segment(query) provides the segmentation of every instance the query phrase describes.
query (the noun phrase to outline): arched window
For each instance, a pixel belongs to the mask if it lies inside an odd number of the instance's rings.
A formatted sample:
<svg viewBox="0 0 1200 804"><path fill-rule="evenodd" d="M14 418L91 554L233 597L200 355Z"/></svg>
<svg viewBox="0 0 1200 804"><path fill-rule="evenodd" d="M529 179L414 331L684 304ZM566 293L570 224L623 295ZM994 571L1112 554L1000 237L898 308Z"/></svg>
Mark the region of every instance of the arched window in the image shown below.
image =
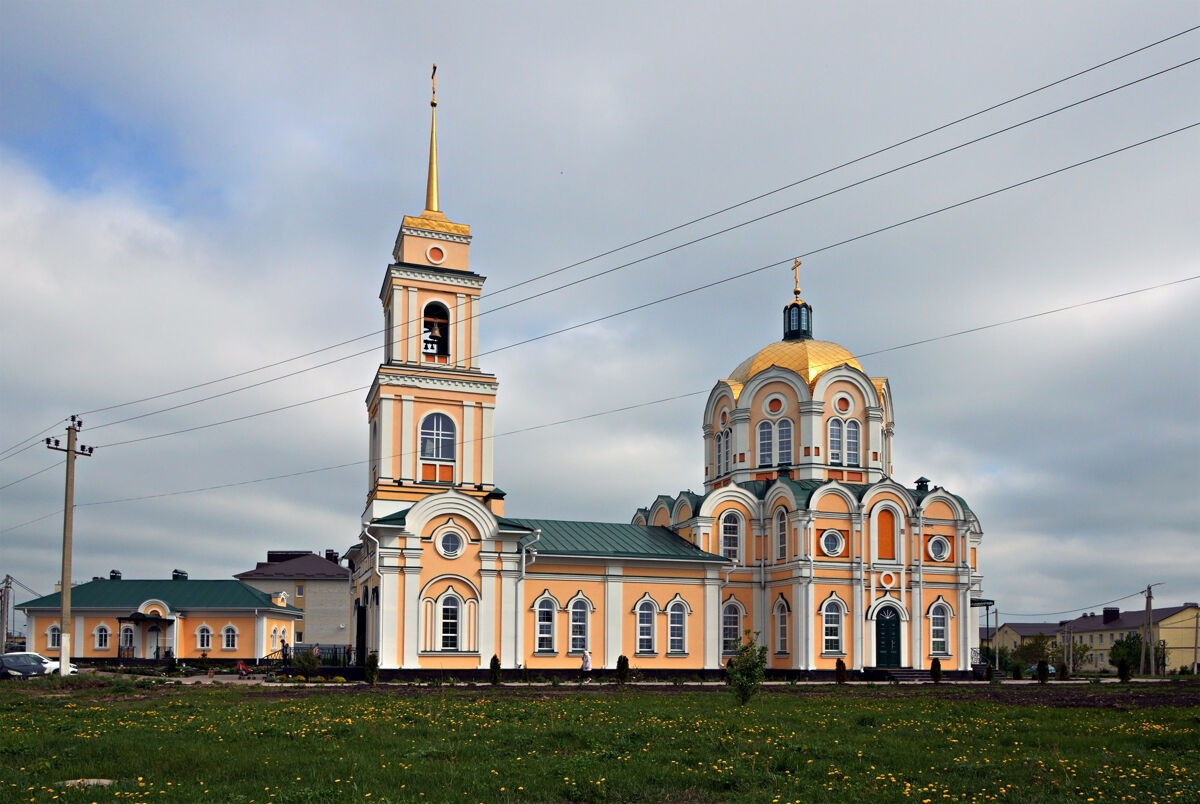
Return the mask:
<svg viewBox="0 0 1200 804"><path fill-rule="evenodd" d="M94 631L94 642L96 650L106 650L109 648L110 636L110 630L105 624L99 624Z"/></svg>
<svg viewBox="0 0 1200 804"><path fill-rule="evenodd" d="M684 602L674 602L668 608L668 653L681 654L686 653L686 608Z"/></svg>
<svg viewBox="0 0 1200 804"><path fill-rule="evenodd" d="M930 615L931 632L930 641L932 654L943 656L948 655L948 640L947 635L948 631L949 609L943 604L935 604L932 609Z"/></svg>
<svg viewBox="0 0 1200 804"><path fill-rule="evenodd" d="M774 429L771 423L767 421L762 421L758 426L758 466L765 467L772 465L773 459L773 451Z"/></svg>
<svg viewBox="0 0 1200 804"><path fill-rule="evenodd" d="M121 626L120 637L120 648L132 649L134 645L134 631L133 627L129 625Z"/></svg>
<svg viewBox="0 0 1200 804"><path fill-rule="evenodd" d="M642 654L655 654L655 607L653 603L647 600L639 604L637 611L637 653Z"/></svg>
<svg viewBox="0 0 1200 804"><path fill-rule="evenodd" d="M787 605L784 600L781 599L776 602L775 611L776 639L776 653L780 654L784 654L788 653L789 633L789 611Z"/></svg>
<svg viewBox="0 0 1200 804"><path fill-rule="evenodd" d="M536 650L540 653L554 653L554 616L555 606L554 601L544 597L537 605L536 613L537 635Z"/></svg>
<svg viewBox="0 0 1200 804"><path fill-rule="evenodd" d="M739 561L741 550L741 518L735 513L725 513L721 520L722 542L722 556L735 562Z"/></svg>
<svg viewBox="0 0 1200 804"><path fill-rule="evenodd" d="M421 481L426 482L452 483L454 479L456 448L456 426L447 414L435 412L428 415L421 422L420 435Z"/></svg>
<svg viewBox="0 0 1200 804"><path fill-rule="evenodd" d="M47 645L49 649L61 649L61 628L57 625L51 625L47 632Z"/></svg>
<svg viewBox="0 0 1200 804"><path fill-rule="evenodd" d="M860 443L859 435L860 429L859 424L856 420L851 420L846 423L845 432L845 465L855 467L860 465Z"/></svg>
<svg viewBox="0 0 1200 804"><path fill-rule="evenodd" d="M741 611L739 607L731 603L726 605L722 610L722 623L721 627L722 641L722 653L727 654L736 653L741 643Z"/></svg>
<svg viewBox="0 0 1200 804"><path fill-rule="evenodd" d="M589 625L588 621L589 609L587 602L583 600L575 600L570 606L570 653L582 653L588 649L589 635Z"/></svg>
<svg viewBox="0 0 1200 804"><path fill-rule="evenodd" d="M835 600L828 600L823 608L823 655L843 655L843 619L844 611L840 602Z"/></svg>
<svg viewBox="0 0 1200 804"><path fill-rule="evenodd" d="M211 650L212 646L212 630L207 626L202 626L196 631L197 641L197 649L203 651Z"/></svg>
<svg viewBox="0 0 1200 804"><path fill-rule="evenodd" d="M271 651L274 652L279 649L279 629L276 627L272 629L271 636Z"/></svg>
<svg viewBox="0 0 1200 804"><path fill-rule="evenodd" d="M458 598L452 595L446 595L441 604L441 651L455 651L459 649L460 602Z"/></svg>
<svg viewBox="0 0 1200 804"><path fill-rule="evenodd" d="M779 465L784 466L790 465L793 459L792 438L792 424L791 420L785 418L780 420L777 425L778 455L778 461Z"/></svg>
<svg viewBox="0 0 1200 804"><path fill-rule="evenodd" d="M426 361L441 362L448 362L449 348L449 316L447 308L440 303L434 302L425 305L422 328L422 353Z"/></svg>
<svg viewBox="0 0 1200 804"><path fill-rule="evenodd" d="M223 630L223 650L236 650L238 634L237 630L233 625L228 625Z"/></svg>
<svg viewBox="0 0 1200 804"><path fill-rule="evenodd" d="M842 446L843 422L839 419L830 419L828 426L828 456L830 464L840 465L842 461Z"/></svg>
<svg viewBox="0 0 1200 804"><path fill-rule="evenodd" d="M776 558L779 562L785 560L787 555L787 530L786 513L783 509L779 509L775 515L775 526Z"/></svg>

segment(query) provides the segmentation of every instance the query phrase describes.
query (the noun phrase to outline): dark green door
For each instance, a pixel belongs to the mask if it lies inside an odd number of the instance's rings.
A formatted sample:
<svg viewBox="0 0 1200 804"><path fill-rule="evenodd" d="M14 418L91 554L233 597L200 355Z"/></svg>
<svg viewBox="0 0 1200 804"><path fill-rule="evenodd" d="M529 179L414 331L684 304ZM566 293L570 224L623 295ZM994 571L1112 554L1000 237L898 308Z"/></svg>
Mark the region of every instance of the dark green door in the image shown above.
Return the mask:
<svg viewBox="0 0 1200 804"><path fill-rule="evenodd" d="M883 668L899 668L901 659L900 642L900 618L898 610L892 606L884 606L876 613L876 666Z"/></svg>

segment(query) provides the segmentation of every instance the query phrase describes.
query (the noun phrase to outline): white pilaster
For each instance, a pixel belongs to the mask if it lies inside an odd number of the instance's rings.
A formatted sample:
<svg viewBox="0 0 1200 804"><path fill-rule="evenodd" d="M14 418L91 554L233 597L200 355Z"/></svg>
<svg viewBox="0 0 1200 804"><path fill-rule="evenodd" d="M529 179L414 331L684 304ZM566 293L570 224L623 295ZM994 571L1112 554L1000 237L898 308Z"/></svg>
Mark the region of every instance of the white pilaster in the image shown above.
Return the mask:
<svg viewBox="0 0 1200 804"><path fill-rule="evenodd" d="M470 336L470 328L469 324L470 310L467 294L457 293L455 307L455 366L461 368L469 368L470 350L468 343Z"/></svg>
<svg viewBox="0 0 1200 804"><path fill-rule="evenodd" d="M478 296L472 295L469 299L470 322L471 338L469 360L469 368L474 369L478 367L479 340L479 309L478 311L479 301Z"/></svg>
<svg viewBox="0 0 1200 804"><path fill-rule="evenodd" d="M389 361L398 361L404 359L405 354L403 336L404 328L403 295L401 286L392 286L391 310L389 318L390 330L386 336L389 340Z"/></svg>
<svg viewBox="0 0 1200 804"><path fill-rule="evenodd" d="M476 445L475 424L476 404L465 400L462 403L462 428L461 449L462 453L461 470L459 483L473 485L477 482L474 457Z"/></svg>
<svg viewBox="0 0 1200 804"><path fill-rule="evenodd" d="M381 584L381 608L382 620L380 657L387 655L392 657L392 665L407 668L416 668L420 666L419 657L420 633L419 566L404 566L401 572L385 577L386 583ZM403 656L395 643L395 624L399 621L400 611L403 611ZM384 589L388 589L389 593L385 601ZM403 609L396 608L402 599ZM403 590L395 589L402 584Z"/></svg>
<svg viewBox="0 0 1200 804"><path fill-rule="evenodd" d="M422 313L418 306L417 288L409 287L408 292L408 317L407 336L403 353L407 355L407 362L414 363L419 363L422 331Z"/></svg>
<svg viewBox="0 0 1200 804"><path fill-rule="evenodd" d="M493 485L493 456L494 452L493 423L495 405L484 403L482 407L482 431L480 435L482 439L482 465L480 469L480 482L486 486Z"/></svg>
<svg viewBox="0 0 1200 804"><path fill-rule="evenodd" d="M416 465L417 461L413 419L414 413L414 397L410 395L403 395L401 399L400 427L401 431L401 454L397 457L398 473L399 478L406 481L413 481L417 476Z"/></svg>
<svg viewBox="0 0 1200 804"><path fill-rule="evenodd" d="M623 597L623 568L619 565L607 565L605 579L605 651L604 668L615 668L618 658L622 652L622 622L627 619Z"/></svg>
<svg viewBox="0 0 1200 804"><path fill-rule="evenodd" d="M376 443L372 445L372 450L376 458L379 472L379 482L387 481L397 477L398 456L393 456L394 430L394 398L389 395L381 394L378 403L378 433L376 439Z"/></svg>

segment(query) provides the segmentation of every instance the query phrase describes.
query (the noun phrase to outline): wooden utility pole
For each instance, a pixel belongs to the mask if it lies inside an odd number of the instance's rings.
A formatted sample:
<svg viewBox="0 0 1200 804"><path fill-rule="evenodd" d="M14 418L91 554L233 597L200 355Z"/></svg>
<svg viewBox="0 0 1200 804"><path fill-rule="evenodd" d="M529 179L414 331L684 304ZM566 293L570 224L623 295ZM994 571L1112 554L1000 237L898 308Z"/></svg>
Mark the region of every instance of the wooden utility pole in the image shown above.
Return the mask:
<svg viewBox="0 0 1200 804"><path fill-rule="evenodd" d="M1141 649L1140 666L1139 673L1145 676L1146 672L1146 661L1151 635L1152 609L1152 588L1149 584L1144 594L1146 598L1145 617L1143 627L1143 636Z"/></svg>
<svg viewBox="0 0 1200 804"><path fill-rule="evenodd" d="M60 599L61 603L60 626L60 675L66 676L70 673L71 639L73 626L71 618L71 575L74 481L75 459L77 455L88 457L94 452L93 448L77 444L77 434L83 423L81 419L72 414L67 430L67 444L65 448L61 446L58 439L47 438L45 441L47 448L66 453L66 473L63 534L63 544Z"/></svg>

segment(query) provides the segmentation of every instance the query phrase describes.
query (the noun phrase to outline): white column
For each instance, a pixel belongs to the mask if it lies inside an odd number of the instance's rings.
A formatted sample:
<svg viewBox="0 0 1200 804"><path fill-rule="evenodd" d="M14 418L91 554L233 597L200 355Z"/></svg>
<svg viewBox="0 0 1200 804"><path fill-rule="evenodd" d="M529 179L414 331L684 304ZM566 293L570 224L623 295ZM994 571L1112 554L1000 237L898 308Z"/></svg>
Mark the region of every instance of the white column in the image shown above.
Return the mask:
<svg viewBox="0 0 1200 804"><path fill-rule="evenodd" d="M482 407L482 431L480 435L482 439L482 465L480 469L480 482L485 485L493 485L493 456L494 452L493 423L495 405L484 403Z"/></svg>
<svg viewBox="0 0 1200 804"><path fill-rule="evenodd" d="M480 668L489 667L492 654L498 654L495 643L496 639L495 628L498 571L489 567L495 564L497 556L489 551L483 551L480 556L484 567L481 571L481 583L478 616L478 651L480 655ZM501 609L502 616L507 609Z"/></svg>
<svg viewBox="0 0 1200 804"><path fill-rule="evenodd" d="M417 477L416 462L416 454L413 416L414 418L414 396L405 395L401 397L401 413L400 417L401 439L401 453L396 460L399 468L398 477L406 481L412 481Z"/></svg>
<svg viewBox="0 0 1200 804"><path fill-rule="evenodd" d="M470 359L470 348L468 342L470 335L468 319L470 315L470 305L466 294L457 292L455 308L455 358L454 363L456 367L468 368Z"/></svg>
<svg viewBox="0 0 1200 804"><path fill-rule="evenodd" d="M378 430L377 443L373 445L373 451L379 463L379 478L381 482L397 477L396 469L398 465L398 457L393 455L394 431L394 398L388 395L381 394L378 403Z"/></svg>
<svg viewBox="0 0 1200 804"><path fill-rule="evenodd" d="M407 355L407 362L416 363L420 361L420 353L422 330L422 314L418 306L417 288L408 288L408 320L406 344L403 353Z"/></svg>
<svg viewBox="0 0 1200 804"><path fill-rule="evenodd" d="M707 669L721 669L721 639L720 596L722 589L720 570L711 570L711 575L705 579L704 594L703 621L702 625L704 666Z"/></svg>
<svg viewBox="0 0 1200 804"><path fill-rule="evenodd" d="M520 623L522 612L518 604L519 571L514 569L505 569L500 572L501 586L500 594L501 606L501 634L500 638L502 666L509 668L515 668L525 660L520 649Z"/></svg>
<svg viewBox="0 0 1200 804"><path fill-rule="evenodd" d="M402 572L386 576L380 590L381 636L380 657L389 656L393 667L416 668L420 666L419 656L420 632L419 566L404 566ZM403 619L403 656L395 643L395 627L402 613ZM396 588L403 585L402 591ZM403 603L400 609L401 598Z"/></svg>
<svg viewBox="0 0 1200 804"><path fill-rule="evenodd" d="M474 460L477 437L475 433L475 419L476 407L475 403L464 400L462 404L462 428L461 447L462 459L459 483L473 485L477 482Z"/></svg>
<svg viewBox="0 0 1200 804"><path fill-rule="evenodd" d="M255 622L254 647L253 658L257 659L263 656L267 652L264 650L265 640L265 615L256 615ZM176 636L179 628L173 628L174 633L172 643L175 643L175 634ZM174 655L178 656L178 652L173 644L172 651Z"/></svg>
<svg viewBox="0 0 1200 804"><path fill-rule="evenodd" d="M404 348L403 337L404 328L403 301L403 295L401 286L393 286L391 304L391 313L389 317L390 329L386 336L390 341L389 355L391 360L399 361L404 359L406 353Z"/></svg>
<svg viewBox="0 0 1200 804"><path fill-rule="evenodd" d="M622 652L622 624L626 617L623 592L622 566L609 564L606 568L604 601L605 613L605 657L603 667L607 669L615 668L618 658Z"/></svg>
<svg viewBox="0 0 1200 804"><path fill-rule="evenodd" d="M478 308L479 297L472 294L469 298L470 324L471 338L469 360L468 368L474 369L478 367L479 340L479 321L478 317L479 313Z"/></svg>

